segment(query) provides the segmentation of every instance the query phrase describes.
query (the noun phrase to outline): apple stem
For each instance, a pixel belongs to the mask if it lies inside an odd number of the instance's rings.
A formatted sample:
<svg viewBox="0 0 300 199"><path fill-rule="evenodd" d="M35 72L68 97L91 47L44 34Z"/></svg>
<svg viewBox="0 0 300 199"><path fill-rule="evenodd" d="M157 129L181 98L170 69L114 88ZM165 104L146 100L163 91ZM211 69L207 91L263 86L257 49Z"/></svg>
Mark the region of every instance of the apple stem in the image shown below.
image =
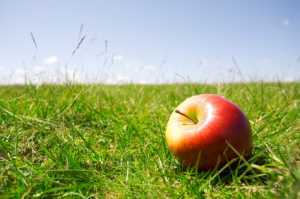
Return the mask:
<svg viewBox="0 0 300 199"><path fill-rule="evenodd" d="M183 113L178 110L175 110L175 112L185 117L190 120L195 124L197 124L197 121L193 120L192 118L187 115Z"/></svg>

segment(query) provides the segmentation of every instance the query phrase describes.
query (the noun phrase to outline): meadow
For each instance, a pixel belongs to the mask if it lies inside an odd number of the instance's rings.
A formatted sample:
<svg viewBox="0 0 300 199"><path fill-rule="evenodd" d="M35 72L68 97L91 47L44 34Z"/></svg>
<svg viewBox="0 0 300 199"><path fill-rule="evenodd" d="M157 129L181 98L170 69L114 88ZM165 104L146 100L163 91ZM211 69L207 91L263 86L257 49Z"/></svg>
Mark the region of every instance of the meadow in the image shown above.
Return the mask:
<svg viewBox="0 0 300 199"><path fill-rule="evenodd" d="M77 85L73 84L59 85L50 85L0 86L0 198L296 198L300 196L300 83L284 83L278 82L270 83L258 82L256 83L219 84L186 84L152 85ZM183 168L168 150L165 140L165 127L169 116L176 106L187 97L203 93L218 93L238 104L248 117L252 128L254 147L253 154L248 160L237 159L214 171L204 172L191 168Z"/></svg>

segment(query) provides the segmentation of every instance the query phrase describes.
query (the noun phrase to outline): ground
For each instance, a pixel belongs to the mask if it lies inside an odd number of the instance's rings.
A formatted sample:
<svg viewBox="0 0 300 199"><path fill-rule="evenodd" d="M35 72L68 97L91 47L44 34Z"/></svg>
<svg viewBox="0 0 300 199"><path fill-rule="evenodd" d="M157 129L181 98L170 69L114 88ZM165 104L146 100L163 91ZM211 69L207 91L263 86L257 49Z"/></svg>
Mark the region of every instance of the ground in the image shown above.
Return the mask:
<svg viewBox="0 0 300 199"><path fill-rule="evenodd" d="M48 85L4 86L0 87L0 198L51 198L55 197L68 198L251 198L296 198L300 196L300 83L260 83L251 83L206 85L196 84L147 85L124 85L120 86L90 85ZM187 97L203 93L216 93L222 95L238 104L248 117L252 128L254 147L253 156L247 160L238 159L218 170L206 172L183 168L169 151L166 145L164 132L169 115L177 105Z"/></svg>

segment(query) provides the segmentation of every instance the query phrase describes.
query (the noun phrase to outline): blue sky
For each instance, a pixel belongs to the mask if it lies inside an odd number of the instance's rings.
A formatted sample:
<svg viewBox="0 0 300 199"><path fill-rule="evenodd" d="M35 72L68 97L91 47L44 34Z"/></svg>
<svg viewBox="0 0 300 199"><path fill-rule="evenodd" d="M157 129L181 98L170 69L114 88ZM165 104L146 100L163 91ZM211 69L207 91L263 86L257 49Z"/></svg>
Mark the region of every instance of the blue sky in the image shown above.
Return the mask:
<svg viewBox="0 0 300 199"><path fill-rule="evenodd" d="M99 81L111 83L132 81L142 83L151 83L187 81L208 82L258 80L274 80L279 79L287 81L300 79L300 1L294 0L254 0L250 1L242 0L211 1L192 0L184 1L174 0L164 1L154 0L150 1L132 0L87 1L31 0L22 1L12 0L0 0L0 56L0 83L21 83L27 80L34 82L57 82L62 81L67 77L76 81L91 82ZM83 35L85 39L75 56L70 55ZM34 35L38 46L36 50L30 36L31 31Z"/></svg>

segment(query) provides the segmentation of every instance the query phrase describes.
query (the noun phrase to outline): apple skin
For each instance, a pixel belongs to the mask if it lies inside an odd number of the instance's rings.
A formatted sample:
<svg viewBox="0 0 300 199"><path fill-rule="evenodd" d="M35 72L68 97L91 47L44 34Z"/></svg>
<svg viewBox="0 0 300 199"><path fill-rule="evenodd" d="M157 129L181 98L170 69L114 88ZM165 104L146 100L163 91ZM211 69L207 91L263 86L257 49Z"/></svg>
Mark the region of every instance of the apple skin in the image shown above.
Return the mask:
<svg viewBox="0 0 300 199"><path fill-rule="evenodd" d="M201 170L211 170L220 167L229 161L239 156L247 157L251 154L252 146L251 128L248 120L239 107L223 97L213 94L202 94L188 98L179 105L172 113L169 119L166 130L166 139L169 149L185 167L195 167ZM178 112L185 114L185 116L178 113ZM194 123L191 119L197 120Z"/></svg>

